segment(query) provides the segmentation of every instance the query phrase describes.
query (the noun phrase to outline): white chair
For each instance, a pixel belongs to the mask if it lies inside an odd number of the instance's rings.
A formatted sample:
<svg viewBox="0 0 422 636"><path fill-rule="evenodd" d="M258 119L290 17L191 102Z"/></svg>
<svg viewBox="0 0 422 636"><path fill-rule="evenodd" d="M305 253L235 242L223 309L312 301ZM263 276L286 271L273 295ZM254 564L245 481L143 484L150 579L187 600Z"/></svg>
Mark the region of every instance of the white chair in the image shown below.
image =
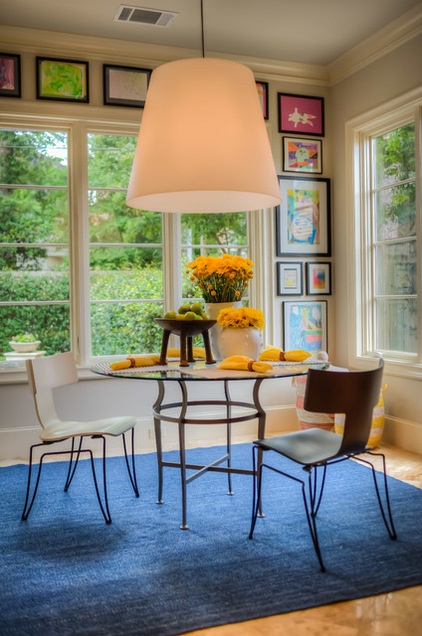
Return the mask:
<svg viewBox="0 0 422 636"><path fill-rule="evenodd" d="M131 416L118 416L87 421L61 420L56 413L52 389L78 382L78 378L75 360L71 352L26 361L29 385L33 395L37 416L42 429L40 435L41 443L32 445L30 451L27 490L22 519L26 520L32 508L38 489L44 457L48 455L70 454L69 466L64 490L67 491L72 481L81 453L89 453L95 488L99 504L106 523L111 523L111 519L108 502L106 476L106 436L122 436L125 459L130 481L136 496L139 497L136 475L134 451L134 430L137 420ZM102 473L103 493L101 497L96 474L92 449L83 448L83 442L86 437L102 439ZM31 486L34 448L71 440L71 449L43 453L40 458L35 484L31 495ZM129 462L125 433L131 431L131 462Z"/></svg>

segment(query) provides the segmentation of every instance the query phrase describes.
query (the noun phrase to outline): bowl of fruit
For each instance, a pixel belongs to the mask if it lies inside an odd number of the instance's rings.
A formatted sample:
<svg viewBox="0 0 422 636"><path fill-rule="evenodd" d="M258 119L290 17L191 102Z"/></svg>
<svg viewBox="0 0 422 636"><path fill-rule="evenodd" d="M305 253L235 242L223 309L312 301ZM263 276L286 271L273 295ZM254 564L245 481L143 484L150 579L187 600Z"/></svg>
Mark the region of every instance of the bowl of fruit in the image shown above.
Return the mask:
<svg viewBox="0 0 422 636"><path fill-rule="evenodd" d="M180 362L181 366L187 366L189 362L193 362L192 349L192 338L198 335L202 335L206 354L206 362L211 363L215 362L212 356L209 340L208 330L216 324L216 320L210 320L202 307L201 303L196 302L190 305L186 304L180 306L177 312L173 311L166 312L163 318L153 318L164 330L163 337L160 361L161 365L165 361L169 339L171 334L179 335L181 342L180 352L181 350Z"/></svg>

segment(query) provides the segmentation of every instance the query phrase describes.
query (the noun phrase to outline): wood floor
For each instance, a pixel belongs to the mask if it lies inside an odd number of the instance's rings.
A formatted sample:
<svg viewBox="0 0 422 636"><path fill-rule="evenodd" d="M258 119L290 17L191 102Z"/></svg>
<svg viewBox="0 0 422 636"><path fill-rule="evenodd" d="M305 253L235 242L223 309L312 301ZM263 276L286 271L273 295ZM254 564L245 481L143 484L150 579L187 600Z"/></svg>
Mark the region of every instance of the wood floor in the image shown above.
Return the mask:
<svg viewBox="0 0 422 636"><path fill-rule="evenodd" d="M338 603L331 605L229 625L190 632L188 636L400 636L416 636L422 632L422 585L394 592L352 601ZM390 475L422 489L422 456L384 445L382 447L387 459L387 470Z"/></svg>

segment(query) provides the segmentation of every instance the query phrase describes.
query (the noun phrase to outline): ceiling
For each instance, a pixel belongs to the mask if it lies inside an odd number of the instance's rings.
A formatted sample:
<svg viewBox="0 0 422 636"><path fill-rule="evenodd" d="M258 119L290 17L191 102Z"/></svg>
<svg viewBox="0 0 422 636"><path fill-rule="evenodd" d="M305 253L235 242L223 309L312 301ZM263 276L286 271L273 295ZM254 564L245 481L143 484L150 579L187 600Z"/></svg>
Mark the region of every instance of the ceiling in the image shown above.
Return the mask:
<svg viewBox="0 0 422 636"><path fill-rule="evenodd" d="M203 0L205 53L221 53L289 62L328 65L349 50L416 6L422 9L421 0ZM77 0L0 0L0 23L7 25L94 36L193 49L201 53L201 4L200 0ZM177 12L177 18L167 27L115 22L114 18L122 4L146 8Z"/></svg>

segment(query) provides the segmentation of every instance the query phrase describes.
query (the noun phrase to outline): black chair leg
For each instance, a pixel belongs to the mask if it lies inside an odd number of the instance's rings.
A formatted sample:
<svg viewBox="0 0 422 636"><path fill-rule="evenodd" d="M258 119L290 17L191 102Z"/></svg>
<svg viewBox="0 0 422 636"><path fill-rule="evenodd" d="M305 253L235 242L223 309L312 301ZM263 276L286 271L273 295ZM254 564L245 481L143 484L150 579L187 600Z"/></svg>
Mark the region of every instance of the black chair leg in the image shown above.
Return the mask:
<svg viewBox="0 0 422 636"><path fill-rule="evenodd" d="M125 433L122 434L123 445L127 469L130 481L134 491L136 497L139 497L139 492L137 482L135 462L135 456L134 433L134 428L132 428L131 433L131 461L129 464L129 459L127 451L127 447Z"/></svg>
<svg viewBox="0 0 422 636"><path fill-rule="evenodd" d="M31 446L30 450L28 470L28 477L26 495L24 506L22 514L22 520L27 520L33 505L38 489L41 473L44 454L41 456L34 488L31 499L30 498L31 484L32 478L33 456L33 452L34 448L44 446L44 443Z"/></svg>
<svg viewBox="0 0 422 636"><path fill-rule="evenodd" d="M79 442L78 450L76 451L74 450L75 442L75 438L72 438L71 448L70 452L70 456L68 472L65 484L64 491L67 492L70 486L74 476L77 467L81 452L82 448L83 441L83 437L81 435ZM76 452L76 458L73 462L73 456Z"/></svg>
<svg viewBox="0 0 422 636"><path fill-rule="evenodd" d="M385 455L381 453L375 453L371 451L366 451L373 456L377 456L382 458L384 490L385 494L385 508L382 501L382 500L376 471L372 463L360 457L355 456L355 459L371 467L376 494L381 514L384 524L391 539L396 541L397 535L393 520L390 502L389 492L387 479Z"/></svg>
<svg viewBox="0 0 422 636"><path fill-rule="evenodd" d="M103 448L102 465L102 470L103 476L102 475L103 486L103 494L104 504L100 493L96 473L94 459L92 451L90 450L87 451L90 456L91 466L97 498L100 506L101 511L107 524L110 524L112 521L109 509L108 501L107 486L106 463L106 441L104 436L100 435L94 437L102 439Z"/></svg>
<svg viewBox="0 0 422 636"><path fill-rule="evenodd" d="M320 503L325 479L325 469L324 472L319 496L317 499L317 472L315 469L315 476L312 475L312 468L308 472L308 496L307 498L305 484L302 480L302 493L307 520L315 552L319 562L321 571L325 573L325 567L323 561L317 532L316 517Z"/></svg>

